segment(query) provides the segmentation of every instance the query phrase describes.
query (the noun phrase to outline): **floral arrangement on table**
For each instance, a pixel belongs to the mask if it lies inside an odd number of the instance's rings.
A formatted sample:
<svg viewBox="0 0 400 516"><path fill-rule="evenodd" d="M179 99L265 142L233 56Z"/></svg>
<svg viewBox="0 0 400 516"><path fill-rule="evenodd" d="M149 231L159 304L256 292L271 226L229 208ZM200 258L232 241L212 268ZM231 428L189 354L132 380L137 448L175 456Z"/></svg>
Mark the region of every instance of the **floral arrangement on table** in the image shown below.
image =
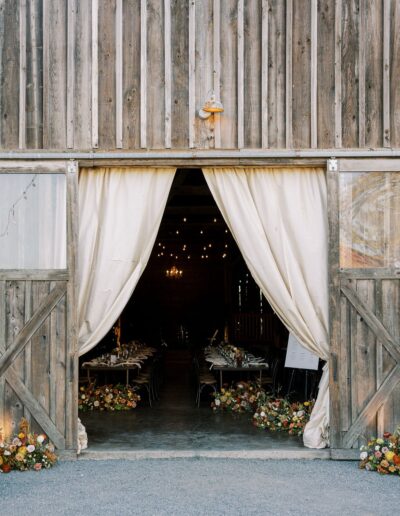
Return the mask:
<svg viewBox="0 0 400 516"><path fill-rule="evenodd" d="M94 382L85 386L80 387L78 403L79 410L84 411L91 411L95 410L104 411L120 411L131 410L135 408L140 400L140 396L136 393L136 388L128 385L117 384L115 385L110 385L96 386Z"/></svg>
<svg viewBox="0 0 400 516"><path fill-rule="evenodd" d="M7 473L13 470L25 471L30 470L39 471L42 469L48 469L55 465L57 461L57 457L54 450L54 446L50 443L44 434L37 434L30 432L27 420L23 418L19 426L19 433L9 442L5 441L2 434L0 432L0 472Z"/></svg>
<svg viewBox="0 0 400 516"><path fill-rule="evenodd" d="M220 344L217 349L221 356L224 357L227 362L233 366L237 367L241 367L247 359L246 353L244 349L230 344Z"/></svg>
<svg viewBox="0 0 400 516"><path fill-rule="evenodd" d="M290 435L303 435L304 428L309 420L314 403L314 401L296 402L291 402L286 398L275 398L267 397L264 403L260 404L253 416L253 423L256 427L273 431L286 432Z"/></svg>
<svg viewBox="0 0 400 516"><path fill-rule="evenodd" d="M382 474L391 474L400 475L400 425L394 434L387 432L383 433L383 438L371 438L366 445L361 446L360 452L360 468L370 471L376 471Z"/></svg>
<svg viewBox="0 0 400 516"><path fill-rule="evenodd" d="M260 398L264 396L264 391L260 388L258 384L250 382L240 382L228 388L221 388L221 390L214 393L214 400L211 405L214 411L220 410L234 412L254 412Z"/></svg>
<svg viewBox="0 0 400 516"><path fill-rule="evenodd" d="M83 362L82 367L94 367L98 366L117 367L135 366L141 368L142 364L156 353L156 349L138 341L131 341L127 343L120 343L113 349L111 353L105 353L88 361Z"/></svg>

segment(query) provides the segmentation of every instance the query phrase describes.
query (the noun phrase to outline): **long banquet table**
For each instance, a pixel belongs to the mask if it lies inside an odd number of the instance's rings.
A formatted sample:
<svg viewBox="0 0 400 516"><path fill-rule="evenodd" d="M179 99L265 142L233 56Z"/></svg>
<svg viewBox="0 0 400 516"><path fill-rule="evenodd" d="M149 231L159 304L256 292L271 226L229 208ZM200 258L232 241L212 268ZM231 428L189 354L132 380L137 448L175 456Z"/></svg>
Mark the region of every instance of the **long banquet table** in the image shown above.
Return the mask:
<svg viewBox="0 0 400 516"><path fill-rule="evenodd" d="M211 364L209 368L219 372L219 377L220 389L223 384L223 372L258 372L260 383L262 380L262 372L269 370L269 364L259 357L255 357L246 352L244 353L250 357L247 362L240 365L234 363L221 354L221 347L208 347L205 351L205 360Z"/></svg>
<svg viewBox="0 0 400 516"><path fill-rule="evenodd" d="M88 380L90 381L90 371L104 371L108 372L121 371L126 371L126 384L129 385L129 377L130 371L140 371L144 363L156 353L156 349L145 345L137 345L129 343L121 345L130 351L128 352L126 357L118 357L111 353L107 353L101 356L95 358L82 364L82 368L87 371Z"/></svg>
<svg viewBox="0 0 400 516"><path fill-rule="evenodd" d="M231 366L227 365L225 366L221 365L217 365L213 366L214 371L219 371L219 377L220 389L223 384L223 372L259 372L259 377L260 383L262 380L262 375L263 371L267 371L269 368L268 364L264 365L258 365L243 367L245 366Z"/></svg>

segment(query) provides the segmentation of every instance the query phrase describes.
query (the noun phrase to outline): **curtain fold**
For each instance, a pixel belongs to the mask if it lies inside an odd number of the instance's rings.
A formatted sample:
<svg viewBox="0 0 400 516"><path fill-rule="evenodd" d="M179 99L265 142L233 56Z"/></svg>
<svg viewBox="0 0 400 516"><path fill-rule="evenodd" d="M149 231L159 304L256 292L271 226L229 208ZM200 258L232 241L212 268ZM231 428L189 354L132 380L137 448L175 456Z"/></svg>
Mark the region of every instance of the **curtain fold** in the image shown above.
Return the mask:
<svg viewBox="0 0 400 516"><path fill-rule="evenodd" d="M105 168L82 169L79 176L79 213L80 217L79 240L79 295L78 306L79 328L79 354L83 355L91 349L107 334L127 303L148 261L156 238L175 173L175 168L154 168L150 167L134 168L113 167Z"/></svg>
<svg viewBox="0 0 400 516"><path fill-rule="evenodd" d="M325 175L323 169L261 168L218 168L203 168L204 176L216 202L234 237L252 275L264 295L284 324L297 338L302 345L327 362L329 357L328 330L328 295L327 252L328 237L327 222L327 196ZM309 422L304 431L304 445L313 448L322 448L328 445L329 408L328 367L324 367L317 400Z"/></svg>

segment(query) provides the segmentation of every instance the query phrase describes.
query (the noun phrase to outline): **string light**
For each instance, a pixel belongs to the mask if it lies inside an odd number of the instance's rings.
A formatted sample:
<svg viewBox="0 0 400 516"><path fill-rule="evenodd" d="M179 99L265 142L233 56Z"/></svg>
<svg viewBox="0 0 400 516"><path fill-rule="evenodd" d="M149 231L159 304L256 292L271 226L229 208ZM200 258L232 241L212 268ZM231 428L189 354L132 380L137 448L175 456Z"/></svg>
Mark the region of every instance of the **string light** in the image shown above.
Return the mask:
<svg viewBox="0 0 400 516"><path fill-rule="evenodd" d="M209 242L208 247L211 248L212 246L211 242L210 244Z"/></svg>
<svg viewBox="0 0 400 516"><path fill-rule="evenodd" d="M36 182L37 174L35 174L32 179L25 188L22 193L12 205L8 211L7 222L4 230L0 234L0 239L8 235L10 225L13 220L15 220L15 210L20 202L23 200L27 200L27 193L32 187L36 187Z"/></svg>
<svg viewBox="0 0 400 516"><path fill-rule="evenodd" d="M183 219L183 222L187 222L187 218L185 216Z"/></svg>
<svg viewBox="0 0 400 516"><path fill-rule="evenodd" d="M200 234L203 234L203 230L200 230Z"/></svg>

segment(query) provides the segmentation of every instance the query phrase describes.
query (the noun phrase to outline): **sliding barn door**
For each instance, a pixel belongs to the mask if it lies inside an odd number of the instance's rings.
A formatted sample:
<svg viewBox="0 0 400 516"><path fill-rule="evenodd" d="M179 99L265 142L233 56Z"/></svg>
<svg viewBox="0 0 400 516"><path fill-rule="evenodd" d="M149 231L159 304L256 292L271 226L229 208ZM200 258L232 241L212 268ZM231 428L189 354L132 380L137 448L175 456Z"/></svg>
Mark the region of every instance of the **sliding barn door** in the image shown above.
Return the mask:
<svg viewBox="0 0 400 516"><path fill-rule="evenodd" d="M77 363L75 282L76 262L77 165L73 162L34 162L14 163L0 162L0 425L7 437L16 432L20 419L24 417L30 422L33 430L46 433L59 449L76 449L77 405Z"/></svg>
<svg viewBox="0 0 400 516"><path fill-rule="evenodd" d="M330 238L331 378L331 444L333 449L345 449L358 448L368 437L380 435L385 431L393 431L400 422L400 160L377 160L329 160L328 165L328 175ZM338 452L337 456L346 456L345 452Z"/></svg>

